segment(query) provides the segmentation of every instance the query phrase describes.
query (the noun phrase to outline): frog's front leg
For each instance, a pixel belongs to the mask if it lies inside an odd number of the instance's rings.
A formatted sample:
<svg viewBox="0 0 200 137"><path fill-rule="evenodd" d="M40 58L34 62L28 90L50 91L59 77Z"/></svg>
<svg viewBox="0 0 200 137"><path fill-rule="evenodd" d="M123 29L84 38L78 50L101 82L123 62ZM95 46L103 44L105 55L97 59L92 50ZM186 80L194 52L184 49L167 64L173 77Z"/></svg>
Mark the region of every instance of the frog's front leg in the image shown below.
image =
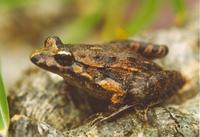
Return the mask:
<svg viewBox="0 0 200 137"><path fill-rule="evenodd" d="M117 48L121 50L125 50L137 52L138 53L144 57L149 59L153 59L165 57L168 53L168 47L164 45L159 45L151 43L147 43L138 41L130 40L115 40L117 41L113 41L108 44L110 44L112 48L116 48L117 50Z"/></svg>
<svg viewBox="0 0 200 137"><path fill-rule="evenodd" d="M125 106L120 106L118 109L114 110L111 111L106 114L105 112L103 115L103 113L96 115L98 117L92 121L91 124L92 125L99 124L103 122L107 122L112 121L124 114L127 114L127 112L134 111L139 120L141 120L143 122L148 122L148 112L150 108L154 107L157 103L154 103L144 106L140 104L136 103L131 103L133 104L123 105Z"/></svg>
<svg viewBox="0 0 200 137"><path fill-rule="evenodd" d="M119 117L126 112L133 110L135 106L135 104L131 104L133 105L126 105L122 106L116 110L107 112L108 113L104 113L96 114L97 118L95 118L92 122L91 120L91 125L94 125L99 124L103 122L107 122L112 121L118 117Z"/></svg>

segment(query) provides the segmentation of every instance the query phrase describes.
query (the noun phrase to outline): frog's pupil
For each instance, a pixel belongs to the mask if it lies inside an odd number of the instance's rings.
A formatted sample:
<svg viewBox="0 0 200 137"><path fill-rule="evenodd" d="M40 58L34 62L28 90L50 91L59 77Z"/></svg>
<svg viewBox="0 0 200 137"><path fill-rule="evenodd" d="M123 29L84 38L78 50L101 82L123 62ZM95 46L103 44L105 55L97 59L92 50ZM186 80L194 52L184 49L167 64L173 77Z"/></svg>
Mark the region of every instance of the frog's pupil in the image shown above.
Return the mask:
<svg viewBox="0 0 200 137"><path fill-rule="evenodd" d="M56 56L55 54L55 59L57 62L59 64L63 66L68 66L72 65L73 61L74 60L72 55L61 54L57 54Z"/></svg>

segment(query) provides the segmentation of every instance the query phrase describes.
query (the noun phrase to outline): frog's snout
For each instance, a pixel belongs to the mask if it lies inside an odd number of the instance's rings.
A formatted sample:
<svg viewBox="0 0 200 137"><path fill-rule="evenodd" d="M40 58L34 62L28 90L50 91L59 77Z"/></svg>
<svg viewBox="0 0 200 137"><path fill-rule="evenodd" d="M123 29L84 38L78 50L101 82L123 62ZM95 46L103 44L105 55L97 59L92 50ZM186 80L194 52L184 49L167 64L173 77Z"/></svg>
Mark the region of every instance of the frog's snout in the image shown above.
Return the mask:
<svg viewBox="0 0 200 137"><path fill-rule="evenodd" d="M42 63L41 61L43 60L44 54L46 51L49 51L45 48L40 48L42 49L38 49L33 52L32 53L30 57L30 59L33 63L37 65L39 62Z"/></svg>
<svg viewBox="0 0 200 137"><path fill-rule="evenodd" d="M36 63L40 60L41 56L39 55L35 55L31 56L30 60L35 64Z"/></svg>

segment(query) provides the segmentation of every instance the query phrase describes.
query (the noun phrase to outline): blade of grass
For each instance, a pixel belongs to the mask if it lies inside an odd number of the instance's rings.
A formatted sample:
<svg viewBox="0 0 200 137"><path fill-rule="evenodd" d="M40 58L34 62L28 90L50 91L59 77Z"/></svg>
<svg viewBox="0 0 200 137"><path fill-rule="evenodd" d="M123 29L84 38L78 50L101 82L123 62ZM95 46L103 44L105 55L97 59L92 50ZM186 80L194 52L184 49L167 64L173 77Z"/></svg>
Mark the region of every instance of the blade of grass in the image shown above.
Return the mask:
<svg viewBox="0 0 200 137"><path fill-rule="evenodd" d="M180 26L184 24L186 20L186 4L184 0L171 0L171 3L176 15L176 16L175 20L176 24Z"/></svg>
<svg viewBox="0 0 200 137"><path fill-rule="evenodd" d="M7 136L7 133L9 125L10 118L9 117L9 111L8 106L7 99L4 86L1 74L0 75L0 136L5 137Z"/></svg>
<svg viewBox="0 0 200 137"><path fill-rule="evenodd" d="M136 15L135 14L129 22L125 30L126 30L129 35L129 36L134 34L140 31L149 25L150 25L150 24L155 16L157 12L158 6L159 8L158 1L159 0L143 0L142 3L142 4L139 10Z"/></svg>

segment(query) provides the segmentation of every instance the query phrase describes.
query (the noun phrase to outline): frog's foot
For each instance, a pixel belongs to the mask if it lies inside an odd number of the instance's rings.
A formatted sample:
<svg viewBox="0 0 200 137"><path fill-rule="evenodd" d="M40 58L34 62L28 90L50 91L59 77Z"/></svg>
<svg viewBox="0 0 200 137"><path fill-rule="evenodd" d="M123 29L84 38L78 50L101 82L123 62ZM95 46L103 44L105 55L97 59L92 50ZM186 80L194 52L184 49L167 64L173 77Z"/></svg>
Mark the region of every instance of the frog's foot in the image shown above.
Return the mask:
<svg viewBox="0 0 200 137"><path fill-rule="evenodd" d="M94 119L93 120L89 122L91 126L93 126L100 121L102 120L100 119L103 119L105 117L103 113L98 113L93 116ZM95 115L95 119L94 117Z"/></svg>
<svg viewBox="0 0 200 137"><path fill-rule="evenodd" d="M143 107L139 106L134 108L136 109L134 109L136 113L136 114L139 119L140 120L144 122L148 122L148 112L150 108L158 104L157 101L156 103L152 103L146 106L141 106Z"/></svg>
<svg viewBox="0 0 200 137"><path fill-rule="evenodd" d="M108 121L106 122L112 121L122 114L126 111L131 110L133 108L134 108L135 105L126 105L116 110L109 113L105 114L102 113L97 115L97 118L92 121L91 120L91 124L92 126L103 122ZM113 108L115 107L112 107L112 110L114 110Z"/></svg>
<svg viewBox="0 0 200 137"><path fill-rule="evenodd" d="M149 108L150 107L148 107L144 108L140 109L142 108L135 108L136 115L139 119L140 120L144 122L147 122L148 120L148 116L147 115Z"/></svg>
<svg viewBox="0 0 200 137"><path fill-rule="evenodd" d="M164 45L158 45L150 43L137 42L134 44L133 42L132 45L131 45L133 49L144 57L149 59L153 59L165 57L168 53L168 47Z"/></svg>

